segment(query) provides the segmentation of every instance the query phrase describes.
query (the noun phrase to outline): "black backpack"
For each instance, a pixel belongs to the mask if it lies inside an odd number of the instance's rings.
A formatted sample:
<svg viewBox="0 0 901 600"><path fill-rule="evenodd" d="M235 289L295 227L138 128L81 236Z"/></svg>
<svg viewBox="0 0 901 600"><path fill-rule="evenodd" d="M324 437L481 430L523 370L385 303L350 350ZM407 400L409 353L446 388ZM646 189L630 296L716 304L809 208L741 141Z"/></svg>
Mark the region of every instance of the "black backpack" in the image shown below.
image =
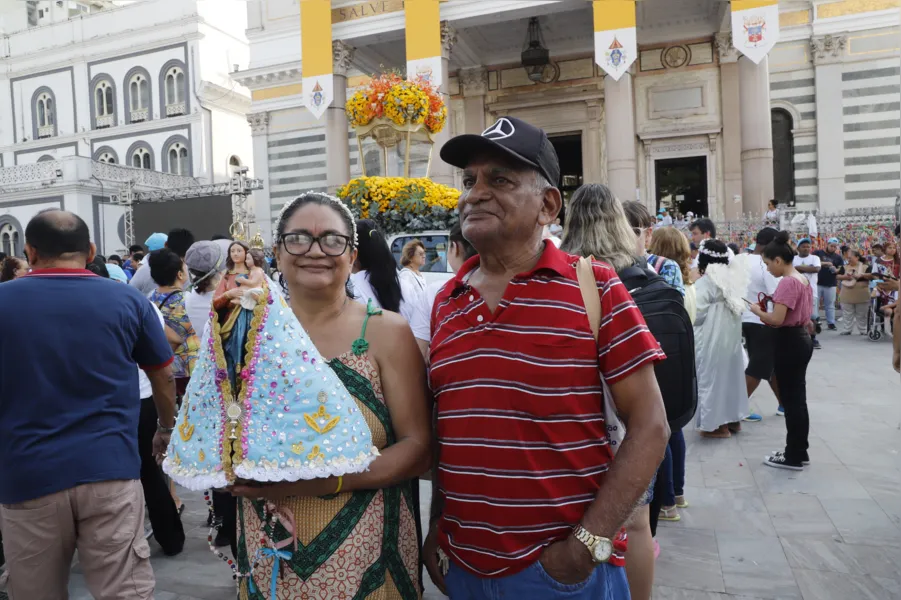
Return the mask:
<svg viewBox="0 0 901 600"><path fill-rule="evenodd" d="M685 308L683 296L645 264L625 268L617 274L641 312L651 332L656 338L667 358L655 364L655 373L665 406L670 427L674 431L682 428L692 420L697 408L697 380L695 364L695 348L693 326Z"/></svg>

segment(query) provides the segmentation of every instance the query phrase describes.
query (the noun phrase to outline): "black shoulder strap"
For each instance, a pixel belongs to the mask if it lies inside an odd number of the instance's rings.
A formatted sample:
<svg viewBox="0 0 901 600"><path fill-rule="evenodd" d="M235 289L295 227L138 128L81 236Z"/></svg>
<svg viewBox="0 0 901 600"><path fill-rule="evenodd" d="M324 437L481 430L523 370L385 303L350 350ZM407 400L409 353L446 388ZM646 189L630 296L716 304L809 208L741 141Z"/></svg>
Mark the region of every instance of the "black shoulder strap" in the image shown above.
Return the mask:
<svg viewBox="0 0 901 600"><path fill-rule="evenodd" d="M162 309L163 307L173 295L177 294L181 294L182 292L178 290L176 290L167 295L159 302L158 307L158 308Z"/></svg>

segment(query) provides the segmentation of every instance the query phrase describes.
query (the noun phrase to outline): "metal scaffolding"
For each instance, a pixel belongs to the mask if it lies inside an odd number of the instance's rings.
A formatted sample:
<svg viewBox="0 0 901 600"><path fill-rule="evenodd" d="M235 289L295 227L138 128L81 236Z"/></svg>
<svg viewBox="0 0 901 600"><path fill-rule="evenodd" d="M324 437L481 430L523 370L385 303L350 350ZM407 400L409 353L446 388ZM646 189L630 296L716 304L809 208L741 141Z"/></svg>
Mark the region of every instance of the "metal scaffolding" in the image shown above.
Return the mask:
<svg viewBox="0 0 901 600"><path fill-rule="evenodd" d="M255 220L253 211L249 210L247 200L251 191L263 189L263 180L247 177L247 168L238 171L228 182L212 184L200 184L186 187L140 191L135 191L135 180L130 180L122 183L119 191L109 194L111 203L125 208L124 221L124 234L126 247L135 244L134 235L133 206L137 204L149 202L165 202L193 198L232 195L233 224L231 234L242 239L248 235Z"/></svg>

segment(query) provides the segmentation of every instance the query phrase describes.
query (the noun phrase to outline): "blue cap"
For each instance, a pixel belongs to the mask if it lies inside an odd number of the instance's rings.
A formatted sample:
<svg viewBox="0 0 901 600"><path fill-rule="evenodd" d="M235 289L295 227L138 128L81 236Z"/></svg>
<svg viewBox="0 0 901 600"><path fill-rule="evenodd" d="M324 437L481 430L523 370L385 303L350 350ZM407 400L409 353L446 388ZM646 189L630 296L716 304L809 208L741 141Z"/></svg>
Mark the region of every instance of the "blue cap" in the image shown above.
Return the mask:
<svg viewBox="0 0 901 600"><path fill-rule="evenodd" d="M128 283L128 278L123 269L117 265L107 263L106 267L110 277L110 279L124 283Z"/></svg>
<svg viewBox="0 0 901 600"><path fill-rule="evenodd" d="M808 238L803 238L799 240L797 244L800 245L805 243L810 244L812 243L810 239Z"/></svg>
<svg viewBox="0 0 901 600"><path fill-rule="evenodd" d="M145 242L145 246L147 247L149 251L153 251L161 249L164 247L167 241L168 237L166 234L160 233L154 233L149 236Z"/></svg>
<svg viewBox="0 0 901 600"><path fill-rule="evenodd" d="M834 237L830 238L827 241L828 244L840 244L840 242L838 238Z"/></svg>

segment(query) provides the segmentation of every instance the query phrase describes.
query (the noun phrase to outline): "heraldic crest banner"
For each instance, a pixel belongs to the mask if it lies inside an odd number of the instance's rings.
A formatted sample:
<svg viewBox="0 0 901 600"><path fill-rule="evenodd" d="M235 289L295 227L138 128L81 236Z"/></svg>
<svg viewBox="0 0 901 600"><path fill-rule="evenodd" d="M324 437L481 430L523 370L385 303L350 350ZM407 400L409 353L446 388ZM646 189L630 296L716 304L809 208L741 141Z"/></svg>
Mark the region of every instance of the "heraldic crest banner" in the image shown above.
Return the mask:
<svg viewBox="0 0 901 600"><path fill-rule="evenodd" d="M779 26L779 9L777 0L732 0L732 27L733 43L735 48L756 64L759 64L779 40L780 31Z"/></svg>
<svg viewBox="0 0 901 600"><path fill-rule="evenodd" d="M595 60L602 69L615 80L619 80L637 58L636 8L634 0L593 0L594 22Z"/></svg>
<svg viewBox="0 0 901 600"><path fill-rule="evenodd" d="M334 99L333 80L333 59L331 19L331 8L329 0L304 0L301 4L302 93L304 104L316 118L320 119Z"/></svg>

